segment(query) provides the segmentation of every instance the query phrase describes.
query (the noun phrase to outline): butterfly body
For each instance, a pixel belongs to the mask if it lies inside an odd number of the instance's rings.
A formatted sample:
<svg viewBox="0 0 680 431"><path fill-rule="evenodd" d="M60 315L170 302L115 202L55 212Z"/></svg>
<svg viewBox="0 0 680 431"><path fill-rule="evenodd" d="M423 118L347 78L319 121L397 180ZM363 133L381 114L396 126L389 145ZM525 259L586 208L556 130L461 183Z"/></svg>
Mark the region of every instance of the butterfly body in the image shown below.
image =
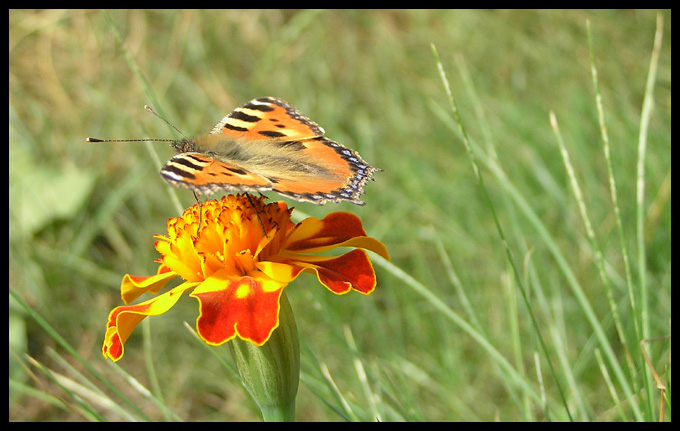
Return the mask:
<svg viewBox="0 0 680 431"><path fill-rule="evenodd" d="M284 101L270 97L251 100L227 115L206 135L193 139L184 139L173 142L173 146L178 152L160 171L161 176L172 185L191 189L195 192L207 195L217 192L263 192L272 190L298 201L320 204L345 201L360 205L364 204L360 199L365 184L378 169L371 167L354 151L325 137L323 128L310 120Z"/></svg>

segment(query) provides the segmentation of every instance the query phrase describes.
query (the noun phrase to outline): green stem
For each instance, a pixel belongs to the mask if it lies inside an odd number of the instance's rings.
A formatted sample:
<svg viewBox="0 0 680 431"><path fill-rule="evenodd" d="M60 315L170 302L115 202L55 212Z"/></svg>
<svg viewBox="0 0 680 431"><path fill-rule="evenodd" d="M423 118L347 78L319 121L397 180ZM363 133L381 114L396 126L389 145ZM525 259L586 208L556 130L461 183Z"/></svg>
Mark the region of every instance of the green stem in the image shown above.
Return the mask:
<svg viewBox="0 0 680 431"><path fill-rule="evenodd" d="M294 316L286 295L282 292L280 299L279 325L274 331L269 339L264 345L258 346L248 341L236 338L229 342L230 349L235 360L244 386L258 406L265 422L295 421L295 403L299 382L300 360L299 341Z"/></svg>

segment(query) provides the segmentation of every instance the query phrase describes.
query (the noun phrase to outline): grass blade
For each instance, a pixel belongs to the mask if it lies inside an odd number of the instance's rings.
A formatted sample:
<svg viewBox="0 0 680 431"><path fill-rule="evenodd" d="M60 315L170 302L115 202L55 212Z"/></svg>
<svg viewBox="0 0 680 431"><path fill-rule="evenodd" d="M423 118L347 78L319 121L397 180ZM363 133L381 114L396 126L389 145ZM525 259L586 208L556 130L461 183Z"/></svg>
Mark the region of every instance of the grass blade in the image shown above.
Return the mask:
<svg viewBox="0 0 680 431"><path fill-rule="evenodd" d="M571 421L573 420L568 405L567 401L558 380L543 337L537 323L523 283L506 239L499 221L493 204L489 196L480 171L474 154L470 145L469 140L461 119L446 76L444 69L434 45L431 46L442 81L449 99L450 106L454 115L474 172L487 205L491 212L493 218L502 244L505 250L508 261L513 270L516 281L530 315L531 321L548 364L553 376L560 395L562 399L564 409Z"/></svg>

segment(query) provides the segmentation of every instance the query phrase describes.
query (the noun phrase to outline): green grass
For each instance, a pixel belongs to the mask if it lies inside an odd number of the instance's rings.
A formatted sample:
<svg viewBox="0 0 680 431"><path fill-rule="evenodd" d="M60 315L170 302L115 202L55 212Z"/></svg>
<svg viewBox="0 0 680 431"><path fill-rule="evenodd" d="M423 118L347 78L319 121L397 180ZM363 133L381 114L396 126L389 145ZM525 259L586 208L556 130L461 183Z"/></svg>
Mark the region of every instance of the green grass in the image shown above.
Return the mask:
<svg viewBox="0 0 680 431"><path fill-rule="evenodd" d="M193 335L198 303L187 297L167 314L146 320L127 342L125 357L114 366L100 355L107 313L121 303L119 289L123 274L149 275L156 269L153 235L164 231L166 220L193 203L192 193L167 186L157 171L174 152L164 143L86 143L84 138L174 138L177 134L142 108L148 103L187 135L206 133L228 111L254 97L275 96L288 101L326 129L327 136L356 150L371 164L383 169L366 188L365 206L294 204L296 212L317 217L341 209L360 215L368 233L387 245L392 261L371 255L380 282L374 294L335 296L306 275L286 288L301 338L302 373L296 411L300 421L658 421L662 399L640 349L641 341L671 333L671 12L644 11L9 11L9 262L9 421L124 420L259 420L259 413L240 385L226 346L208 347ZM670 421L670 340L645 343L652 364L666 388L665 420Z"/></svg>

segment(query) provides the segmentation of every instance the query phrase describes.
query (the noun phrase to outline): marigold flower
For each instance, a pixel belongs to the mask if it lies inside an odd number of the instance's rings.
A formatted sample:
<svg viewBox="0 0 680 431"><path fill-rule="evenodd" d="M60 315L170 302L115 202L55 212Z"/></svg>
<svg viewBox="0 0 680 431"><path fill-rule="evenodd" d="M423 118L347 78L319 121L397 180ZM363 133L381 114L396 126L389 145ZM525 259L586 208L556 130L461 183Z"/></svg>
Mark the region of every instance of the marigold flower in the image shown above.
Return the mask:
<svg viewBox="0 0 680 431"><path fill-rule="evenodd" d="M207 344L219 345L238 336L259 346L265 343L279 324L280 298L284 287L304 272L314 273L322 285L338 295L354 290L367 295L376 287L375 273L364 248L389 259L386 247L375 239L367 236L358 217L347 212L334 212L322 219L308 218L297 224L290 221L291 209L283 202L264 204L264 199L251 196L252 206L246 195L228 195L219 200L209 200L201 206L197 204L185 210L181 217L168 219L168 237L157 235L156 250L161 254L157 275L146 277L124 275L121 286L121 297L126 305L146 293L156 294L154 298L138 304L115 307L110 313L102 351L105 357L117 361L124 355L124 344L136 326L146 317L166 313L186 291L194 289L190 295L199 301L200 314L197 320L197 332ZM339 256L316 255L338 247L352 247L356 248ZM176 276L186 280L176 287L159 294L164 285Z"/></svg>

